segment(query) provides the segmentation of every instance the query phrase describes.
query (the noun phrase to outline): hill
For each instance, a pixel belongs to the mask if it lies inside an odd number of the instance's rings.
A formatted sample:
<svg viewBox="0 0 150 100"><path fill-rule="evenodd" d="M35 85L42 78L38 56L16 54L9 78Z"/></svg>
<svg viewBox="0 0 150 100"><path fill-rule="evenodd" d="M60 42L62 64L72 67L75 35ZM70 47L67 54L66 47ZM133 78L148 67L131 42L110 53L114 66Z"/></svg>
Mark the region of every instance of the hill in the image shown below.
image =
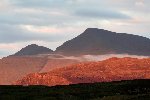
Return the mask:
<svg viewBox="0 0 150 100"><path fill-rule="evenodd" d="M0 60L0 85L9 85L21 78L22 78L27 75L31 73L43 72L47 72L51 70L56 68L57 67L61 67L65 66L79 63L79 61L75 59L65 58L64 57L60 58L56 55L43 56L39 55L33 56L34 55L30 56L13 56L5 57L1 59Z"/></svg>
<svg viewBox="0 0 150 100"><path fill-rule="evenodd" d="M17 80L30 73L32 73L39 72L43 67L47 61L47 59L43 57L21 57L23 56L16 57L12 56L14 57L7 57L0 60L0 85L5 85L3 84L7 85L5 84L9 85L16 80Z"/></svg>
<svg viewBox="0 0 150 100"><path fill-rule="evenodd" d="M78 84L63 86L48 87L46 86L0 86L0 99L3 100L27 100L25 99L32 100L149 100L150 98L150 80L127 80L129 81L111 82L100 83L84 84Z"/></svg>
<svg viewBox="0 0 150 100"><path fill-rule="evenodd" d="M150 39L149 39L145 37L129 34L123 33L117 33L101 29L93 28L87 28L83 33L76 37L71 40L70 40L66 42L62 45L56 49L56 52L61 53L67 55L79 55L96 54L122 54L139 55L150 55Z"/></svg>
<svg viewBox="0 0 150 100"><path fill-rule="evenodd" d="M29 45L24 48L23 48L12 56L27 56L41 54L45 53L49 53L54 52L50 49L42 46L39 46L35 44L30 44L32 45Z"/></svg>
<svg viewBox="0 0 150 100"><path fill-rule="evenodd" d="M149 79L150 77L150 58L139 59L135 58L131 58L125 57L127 58L111 58L103 61L95 62L91 62L76 64L67 67L59 68L55 69L45 73L36 73L30 74L19 80L14 84L21 85L45 85L49 86L62 85L74 84L81 83L90 83L101 82L116 81L123 80L142 79Z"/></svg>

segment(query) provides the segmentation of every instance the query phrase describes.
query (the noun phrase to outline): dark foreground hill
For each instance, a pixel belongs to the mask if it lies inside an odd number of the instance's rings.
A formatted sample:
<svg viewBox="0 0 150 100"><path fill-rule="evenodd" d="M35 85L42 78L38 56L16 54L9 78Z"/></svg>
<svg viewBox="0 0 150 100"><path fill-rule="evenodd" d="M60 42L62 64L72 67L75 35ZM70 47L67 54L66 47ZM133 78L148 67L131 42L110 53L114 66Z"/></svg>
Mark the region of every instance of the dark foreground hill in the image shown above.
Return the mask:
<svg viewBox="0 0 150 100"><path fill-rule="evenodd" d="M40 54L47 53L49 53L54 52L52 50L43 46L39 46L35 44L30 44L32 45L29 45L24 48L23 48L12 56L28 56Z"/></svg>
<svg viewBox="0 0 150 100"><path fill-rule="evenodd" d="M129 34L123 33L117 33L101 29L93 28L89 28L86 30L80 35L73 39L66 42L62 45L56 49L56 53L57 52L68 55L77 55L94 54L118 54L125 53L133 55L150 55L150 39L149 39L145 37Z"/></svg>
<svg viewBox="0 0 150 100"><path fill-rule="evenodd" d="M112 82L99 83L85 84L81 84L61 86L50 87L44 86L0 86L0 100L150 100L150 80L132 80L128 81Z"/></svg>

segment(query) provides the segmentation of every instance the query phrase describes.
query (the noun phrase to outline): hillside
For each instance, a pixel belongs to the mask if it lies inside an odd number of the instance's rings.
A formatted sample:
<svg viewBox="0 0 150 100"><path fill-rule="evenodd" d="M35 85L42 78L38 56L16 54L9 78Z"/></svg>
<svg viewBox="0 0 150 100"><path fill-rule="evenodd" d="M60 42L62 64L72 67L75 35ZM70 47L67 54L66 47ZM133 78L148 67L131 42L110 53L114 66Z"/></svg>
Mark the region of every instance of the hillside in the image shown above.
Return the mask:
<svg viewBox="0 0 150 100"><path fill-rule="evenodd" d="M42 57L7 57L0 60L0 85L5 85L3 84L7 85L5 84L9 85L16 80L17 80L30 73L32 73L39 72L43 67L47 61L47 59Z"/></svg>
<svg viewBox="0 0 150 100"><path fill-rule="evenodd" d="M93 28L87 28L83 33L76 37L71 40L70 40L66 42L55 50L57 51L55 52L67 55L77 55L96 54L122 54L139 55L150 55L150 39L149 39L145 37L129 34L123 33L117 33L101 29Z"/></svg>
<svg viewBox="0 0 150 100"><path fill-rule="evenodd" d="M125 57L127 58L111 58L103 61L95 62L82 63L69 66L68 67L58 68L46 73L36 73L30 74L19 80L14 84L23 85L46 85L50 86L61 85L75 84L80 83L89 83L100 82L117 81L122 80L141 79L149 79L150 77L150 58L140 59L135 58L131 58Z"/></svg>
<svg viewBox="0 0 150 100"><path fill-rule="evenodd" d="M47 72L52 70L53 69L57 68L71 65L80 63L80 61L75 59L64 59L66 58L62 59L64 58L60 59L56 59L50 58L52 59L48 59L47 62L43 67L40 72Z"/></svg>
<svg viewBox="0 0 150 100"><path fill-rule="evenodd" d="M47 55L45 56L12 56L6 57L2 59L0 59L0 76L1 74L0 81L0 85L7 85L5 84L9 85L13 83L12 82L16 81L26 75L32 73L43 72L47 72L58 67L61 67L70 65L79 63L79 61L75 59L63 58L54 57L55 56L57 55L49 56L51 55L47 56Z"/></svg>

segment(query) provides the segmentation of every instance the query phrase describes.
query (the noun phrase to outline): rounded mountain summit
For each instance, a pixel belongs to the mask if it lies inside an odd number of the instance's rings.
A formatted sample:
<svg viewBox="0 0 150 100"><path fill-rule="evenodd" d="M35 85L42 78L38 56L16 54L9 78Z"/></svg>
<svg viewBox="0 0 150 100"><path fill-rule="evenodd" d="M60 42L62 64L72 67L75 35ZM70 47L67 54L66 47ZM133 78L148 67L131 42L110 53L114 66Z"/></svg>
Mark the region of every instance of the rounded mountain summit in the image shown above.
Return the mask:
<svg viewBox="0 0 150 100"><path fill-rule="evenodd" d="M49 53L54 52L52 50L48 48L43 46L39 46L35 44L30 44L32 45L29 45L24 48L23 48L12 56L27 56L40 54L47 53Z"/></svg>

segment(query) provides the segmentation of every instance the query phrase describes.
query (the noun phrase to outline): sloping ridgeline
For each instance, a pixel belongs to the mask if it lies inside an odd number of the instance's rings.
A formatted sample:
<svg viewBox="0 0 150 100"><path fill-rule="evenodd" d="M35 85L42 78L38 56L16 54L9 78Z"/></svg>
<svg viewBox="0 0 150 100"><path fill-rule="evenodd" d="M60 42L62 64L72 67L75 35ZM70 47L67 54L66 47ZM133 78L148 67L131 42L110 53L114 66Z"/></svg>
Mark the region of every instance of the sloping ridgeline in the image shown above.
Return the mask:
<svg viewBox="0 0 150 100"><path fill-rule="evenodd" d="M94 28L88 28L81 34L75 38L66 42L62 45L56 49L56 53L57 52L68 55L77 55L94 54L121 54L123 53L133 55L144 55L149 56L150 54L150 39L148 38L136 35L129 34L123 33L119 33L113 32L106 30Z"/></svg>

